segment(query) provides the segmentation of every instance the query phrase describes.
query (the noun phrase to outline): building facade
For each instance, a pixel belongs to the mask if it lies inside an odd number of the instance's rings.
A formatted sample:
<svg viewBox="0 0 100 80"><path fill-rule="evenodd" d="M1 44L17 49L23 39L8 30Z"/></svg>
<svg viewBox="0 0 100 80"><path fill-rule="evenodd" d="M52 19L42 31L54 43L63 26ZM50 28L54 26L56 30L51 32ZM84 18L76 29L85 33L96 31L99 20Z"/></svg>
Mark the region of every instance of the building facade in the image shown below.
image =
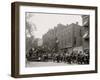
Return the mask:
<svg viewBox="0 0 100 80"><path fill-rule="evenodd" d="M79 47L82 46L82 26L78 25L78 23L74 24L76 23L73 23L69 25L58 24L55 28L54 26L54 29L50 29L45 35L44 33L42 40L43 38L43 44L46 48L53 49L58 50L56 51L61 50L65 50L71 53L72 51L75 47Z"/></svg>
<svg viewBox="0 0 100 80"><path fill-rule="evenodd" d="M82 15L83 25L84 31L82 39L83 37L83 49L86 50L84 49L89 49L89 15Z"/></svg>

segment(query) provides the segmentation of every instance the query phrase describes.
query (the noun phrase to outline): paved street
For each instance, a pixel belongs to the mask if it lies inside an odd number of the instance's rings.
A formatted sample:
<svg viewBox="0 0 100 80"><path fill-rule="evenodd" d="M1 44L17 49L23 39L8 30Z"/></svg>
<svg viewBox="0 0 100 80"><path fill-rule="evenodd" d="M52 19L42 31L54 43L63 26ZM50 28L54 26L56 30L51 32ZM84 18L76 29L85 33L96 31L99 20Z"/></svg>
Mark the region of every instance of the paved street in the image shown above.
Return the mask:
<svg viewBox="0 0 100 80"><path fill-rule="evenodd" d="M48 66L61 66L72 65L76 65L74 64L69 64L62 62L63 63L51 62L27 62L26 65L26 67L35 67Z"/></svg>

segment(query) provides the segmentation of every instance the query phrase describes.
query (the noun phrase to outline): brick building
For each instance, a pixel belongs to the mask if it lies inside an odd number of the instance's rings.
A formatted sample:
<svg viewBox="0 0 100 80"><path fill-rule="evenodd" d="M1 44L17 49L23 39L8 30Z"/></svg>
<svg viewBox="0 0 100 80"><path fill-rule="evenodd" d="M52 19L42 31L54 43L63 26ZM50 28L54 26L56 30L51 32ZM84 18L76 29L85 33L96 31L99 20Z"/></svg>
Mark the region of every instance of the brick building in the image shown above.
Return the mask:
<svg viewBox="0 0 100 80"><path fill-rule="evenodd" d="M74 24L76 23L73 23L69 25L58 24L58 25L53 28L55 29L50 29L47 33L43 35L43 45L47 48L51 49L66 50L70 52L72 52L73 48L82 46L82 26L78 25L78 23Z"/></svg>

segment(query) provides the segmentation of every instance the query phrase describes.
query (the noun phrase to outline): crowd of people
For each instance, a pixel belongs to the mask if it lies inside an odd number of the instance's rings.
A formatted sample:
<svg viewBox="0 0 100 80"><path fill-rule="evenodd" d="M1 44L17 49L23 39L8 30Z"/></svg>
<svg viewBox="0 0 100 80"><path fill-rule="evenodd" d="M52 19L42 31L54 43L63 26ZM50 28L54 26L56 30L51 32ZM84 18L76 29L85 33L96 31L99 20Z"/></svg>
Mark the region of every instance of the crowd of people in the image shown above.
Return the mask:
<svg viewBox="0 0 100 80"><path fill-rule="evenodd" d="M34 61L49 62L54 62L59 63L63 62L69 64L89 64L89 50L87 49L82 52L83 51L76 51L78 50L74 51L70 52L72 53L60 51L61 52L48 52L41 50L37 50L39 49L34 50L30 49L26 56L27 60L30 61Z"/></svg>

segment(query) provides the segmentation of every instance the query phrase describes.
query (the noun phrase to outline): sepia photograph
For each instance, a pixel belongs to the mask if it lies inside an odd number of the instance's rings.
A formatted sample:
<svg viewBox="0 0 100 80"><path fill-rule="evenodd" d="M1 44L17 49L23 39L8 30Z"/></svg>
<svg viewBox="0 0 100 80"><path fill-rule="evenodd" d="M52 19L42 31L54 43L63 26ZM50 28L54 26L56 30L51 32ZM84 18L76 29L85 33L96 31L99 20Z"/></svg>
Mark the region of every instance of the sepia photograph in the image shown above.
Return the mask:
<svg viewBox="0 0 100 80"><path fill-rule="evenodd" d="M26 54L26 63L25 61L26 67L33 67L50 66L60 66L77 65L88 65L90 61L89 40L89 15L77 14L58 14L46 13L42 13L26 12L25 15L25 36Z"/></svg>

